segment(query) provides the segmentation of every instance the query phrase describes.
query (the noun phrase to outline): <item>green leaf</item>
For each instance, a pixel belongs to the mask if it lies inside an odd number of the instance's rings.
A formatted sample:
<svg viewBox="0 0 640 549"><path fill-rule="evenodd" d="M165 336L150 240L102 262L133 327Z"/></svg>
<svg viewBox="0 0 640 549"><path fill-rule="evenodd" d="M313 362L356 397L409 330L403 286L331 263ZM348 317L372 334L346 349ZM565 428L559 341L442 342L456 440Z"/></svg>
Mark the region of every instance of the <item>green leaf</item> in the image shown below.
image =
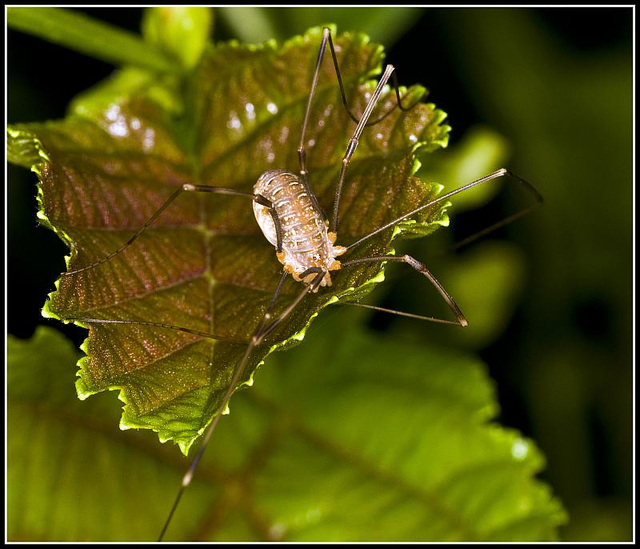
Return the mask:
<svg viewBox="0 0 640 549"><path fill-rule="evenodd" d="M137 35L91 18L81 13L66 9L56 8L12 7L7 9L7 21L10 28L24 32L116 65L130 64L161 72L175 70L175 65L162 52L146 43Z"/></svg>
<svg viewBox="0 0 640 549"><path fill-rule="evenodd" d="M210 8L175 6L153 7L145 10L142 25L143 34L147 40L168 54L177 58L183 67L190 69L196 65L206 46L211 30L213 14Z"/></svg>
<svg viewBox="0 0 640 549"><path fill-rule="evenodd" d="M39 174L40 219L70 245L69 271L88 265L118 248L151 217L179 185L187 182L233 188L249 193L260 174L270 168L299 169L296 149L321 35L319 27L278 47L272 41L261 46L222 45L208 51L185 85L169 77L141 87L130 82L85 95L65 121L13 126L9 132L12 160L39 159L32 168ZM92 318L159 322L207 332L237 341L248 341L260 321L280 277L281 266L257 226L247 199L195 193L180 197L132 247L98 267L60 278L42 313L62 320ZM165 328L91 323L76 387L81 398L109 389L119 389L124 406L121 428L152 428L162 441L174 439L185 452L214 416L246 345L226 340L216 342ZM446 146L449 127L442 124L445 115L431 104L421 103L407 113L398 109L363 135L345 181L338 243L347 244L433 198L441 187L416 178L418 152ZM354 126L342 107L333 67L325 60L307 134L309 179L323 207L329 212L343 155ZM338 299L358 299L381 280L379 263L337 271L333 285L311 296L254 351L239 384L251 382L254 370L272 350L301 340L309 321L327 304ZM365 96L375 85L367 79L381 70L382 48L363 35L345 34L335 40L346 89L356 114L364 110ZM448 223L443 202L383 233L350 252L349 259L390 253L393 235L423 236ZM289 279L277 307L285 308L303 287ZM395 94L387 93L374 113L373 119L395 106ZM409 101L424 91L417 86L406 93Z"/></svg>
<svg viewBox="0 0 640 549"><path fill-rule="evenodd" d="M176 470L184 464L167 455L157 443L135 433L119 434L115 424L120 411L115 399L102 395L82 403L75 397L73 383L79 353L63 335L49 327L39 327L31 340L25 342L10 335L8 339L7 494L8 538L14 541L93 541L123 539L131 541L149 539L166 512L164 501L174 489L179 477ZM196 511L188 500L184 502L186 510ZM202 493L196 483L195 490L196 498ZM143 519L135 520L139 513L142 508Z"/></svg>
<svg viewBox="0 0 640 549"><path fill-rule="evenodd" d="M338 322L314 330L305 346L272 356L253 390L241 392L233 402L233 414L224 419L168 534L171 538L214 541L243 540L324 541L538 541L555 539L557 526L566 520L564 510L545 485L533 477L543 467L543 458L533 443L516 432L489 422L498 412L493 388L481 363L464 355L422 345L403 344L349 327L348 336ZM70 396L68 379L73 375L74 351L59 333L41 327L30 343L9 338L8 538L12 540L154 540L187 464L139 433L116 434L111 426L115 408L109 398L81 404Z"/></svg>

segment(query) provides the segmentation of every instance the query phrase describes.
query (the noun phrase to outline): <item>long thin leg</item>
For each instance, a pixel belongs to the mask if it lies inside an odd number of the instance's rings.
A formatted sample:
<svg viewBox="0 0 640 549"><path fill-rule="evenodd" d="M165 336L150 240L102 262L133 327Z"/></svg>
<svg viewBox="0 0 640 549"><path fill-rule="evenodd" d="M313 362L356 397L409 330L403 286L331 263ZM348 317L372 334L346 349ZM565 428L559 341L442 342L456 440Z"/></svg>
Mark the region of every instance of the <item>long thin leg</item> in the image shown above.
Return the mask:
<svg viewBox="0 0 640 549"><path fill-rule="evenodd" d="M535 203L515 214L514 214L467 239L457 246L465 244L515 220L543 203L543 198L537 190L527 181L506 169L502 168L498 170L436 198L425 204L399 217L359 239L347 246L347 250L354 248L363 242L426 209L438 203L446 200L454 196L471 188L497 178L507 175L515 179L516 182L520 184L533 196Z"/></svg>
<svg viewBox="0 0 640 549"><path fill-rule="evenodd" d="M386 83L395 69L391 64L387 66L372 96L367 104L360 120L357 125L349 142L343 159L339 178L335 193L331 229L332 232L337 234L339 221L338 217L338 213L341 194L347 168L354 153L358 145L360 137Z"/></svg>
<svg viewBox="0 0 640 549"><path fill-rule="evenodd" d="M328 35L328 40L332 57L333 64L335 69L340 89L342 102L345 109L352 121L358 123L359 121L356 116L352 113L348 104L342 80L338 62L330 31L327 27L323 32ZM367 127L375 125L382 121L398 107L403 111L410 111L422 98L422 96L418 98L410 105L406 107L402 104L402 100L400 96L399 85L395 72L392 76L396 97L396 104L384 114L378 118L365 124Z"/></svg>
<svg viewBox="0 0 640 549"><path fill-rule="evenodd" d="M350 119L358 125L359 119L352 113L347 100L343 82L330 30L327 26L323 30L322 39L318 55L310 92L303 121L300 142L298 149L299 160L300 164L300 173L305 181L307 173L306 164L306 150L304 145L311 107L317 88L319 78L320 70L326 49L327 42L329 45L332 59L338 82L343 105ZM398 107L404 111L410 110L420 101L422 97L417 98L410 106L404 106L401 99L397 77L394 72L393 80L396 96L396 104L380 117L375 120L368 123L365 120L365 126L371 126L380 122Z"/></svg>
<svg viewBox="0 0 640 549"><path fill-rule="evenodd" d="M68 271L62 274L62 276L67 276L88 270L108 261L123 251L135 242L176 199L184 192L205 192L244 197L252 200L268 208L273 218L276 230L278 251L282 251L282 231L280 221L273 206L269 200L262 196L230 189L204 185L182 184L130 239L118 249L110 253L101 259L81 268Z"/></svg>
<svg viewBox="0 0 640 549"><path fill-rule="evenodd" d="M451 321L423 315L416 314L368 304L353 302L343 302L339 301L334 304L337 305L341 305L352 306L369 309L398 316L401 316L413 319L460 326L458 322Z"/></svg>
<svg viewBox="0 0 640 549"><path fill-rule="evenodd" d="M451 252L469 244L486 235L508 224L525 215L537 207L542 203L542 197L540 197L540 201L530 205L513 214L508 216L501 220L453 244L447 251Z"/></svg>
<svg viewBox="0 0 640 549"><path fill-rule="evenodd" d="M281 278L275 291L267 308L262 321L257 331L258 333L261 332L272 317L272 311L275 305L277 298L281 291L282 286L288 274L285 269L282 274Z"/></svg>
<svg viewBox="0 0 640 549"><path fill-rule="evenodd" d="M284 273L269 305L268 309L258 327L252 336L242 358L239 362L228 388L204 437L201 445L183 479L181 486L157 541L162 541L164 536L185 490L189 485L210 439L235 389L236 384L240 378L252 351L282 322L288 317L307 294L317 289L326 273L318 268L312 268L302 273L301 279L315 272L316 276L312 281L296 298L270 325L266 326L271 312L282 286L286 273Z"/></svg>
<svg viewBox="0 0 640 549"><path fill-rule="evenodd" d="M407 264L426 277L436 289L455 315L457 320L453 321L431 317L424 317L420 316L421 319L447 324L457 325L463 327L468 326L468 322L451 296L431 272L427 268L424 264L411 256L407 255L399 256L375 256L342 262L341 268L345 268L351 266L364 263L389 261L400 262ZM395 312L388 309L387 312ZM408 312L403 314L409 316ZM417 317L419 315L412 315Z"/></svg>

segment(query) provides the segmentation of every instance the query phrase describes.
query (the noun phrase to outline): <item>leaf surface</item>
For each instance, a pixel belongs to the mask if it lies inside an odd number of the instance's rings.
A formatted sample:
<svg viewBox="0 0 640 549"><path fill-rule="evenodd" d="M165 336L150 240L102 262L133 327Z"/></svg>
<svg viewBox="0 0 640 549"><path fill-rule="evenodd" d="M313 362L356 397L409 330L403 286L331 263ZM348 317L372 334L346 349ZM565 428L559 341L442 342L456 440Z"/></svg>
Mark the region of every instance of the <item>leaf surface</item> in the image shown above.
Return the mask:
<svg viewBox="0 0 640 549"><path fill-rule="evenodd" d="M261 172L276 168L299 170L296 149L320 40L320 28L277 47L272 41L261 46L224 44L209 48L186 82L171 76L152 78L142 70L124 70L107 83L77 99L64 121L14 126L8 130L10 157L15 163L33 167L39 177L40 218L70 246L69 271L93 263L119 247L156 212L178 186L186 182L224 187L250 192ZM46 316L73 320L90 328L76 388L81 399L107 389L118 389L125 405L120 427L152 428L161 440L175 440L185 452L210 421L226 391L236 365L252 335L277 284L281 270L273 249L259 233L248 199L186 192L127 250L100 266L59 279L42 312ZM449 127L442 124L445 115L430 104L421 103L407 113L396 109L382 122L365 131L347 177L341 205L338 243L345 245L433 198L440 189L413 176L419 167L415 154L445 146ZM341 105L333 67L326 57L306 139L311 185L325 210L329 212L343 154L354 126ZM357 299L381 279L379 263L338 271L333 285L308 298L252 355L238 385L249 382L257 366L274 348L301 339L311 318L334 299ZM353 111L360 114L375 83L368 79L381 71L382 49L362 35L345 35L335 38L340 66ZM413 237L425 235L447 222L444 202L400 226ZM215 334L222 342L163 328L135 325L82 324L81 318L160 322ZM390 229L350 252L346 259L389 253L394 231ZM284 308L303 288L289 279L277 307ZM392 108L396 99L393 93L384 95L372 119ZM406 93L407 103L424 91L417 86Z"/></svg>
<svg viewBox="0 0 640 549"><path fill-rule="evenodd" d="M236 395L233 414L222 422L167 535L178 540L389 541L539 541L556 539L557 526L567 520L564 511L547 486L534 478L545 462L532 441L491 421L498 411L494 390L483 365L471 357L430 346L407 344L354 329L346 331L334 323L317 328L304 346L271 357L270 367L260 370L255 388ZM155 540L187 462L141 433L116 434L112 418L118 413L112 399L97 397L84 404L68 396L76 353L57 331L41 327L31 342L9 339L8 537L12 540Z"/></svg>

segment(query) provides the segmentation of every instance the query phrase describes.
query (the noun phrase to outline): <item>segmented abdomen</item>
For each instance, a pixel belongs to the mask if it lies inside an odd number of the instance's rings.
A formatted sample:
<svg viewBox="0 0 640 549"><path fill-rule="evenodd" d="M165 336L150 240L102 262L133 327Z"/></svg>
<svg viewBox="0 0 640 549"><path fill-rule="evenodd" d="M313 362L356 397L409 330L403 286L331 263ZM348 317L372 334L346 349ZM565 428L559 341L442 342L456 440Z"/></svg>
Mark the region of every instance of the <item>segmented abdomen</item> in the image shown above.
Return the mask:
<svg viewBox="0 0 640 549"><path fill-rule="evenodd" d="M316 206L306 187L297 175L284 170L272 170L262 174L254 187L254 193L264 196L273 204L281 226L282 233L283 263L291 268L293 273L299 274L312 267L320 267L327 272L334 260L333 246L327 235L327 228L322 213ZM277 235L274 222L270 212L266 207L254 202L254 214L266 238L275 246L277 245Z"/></svg>

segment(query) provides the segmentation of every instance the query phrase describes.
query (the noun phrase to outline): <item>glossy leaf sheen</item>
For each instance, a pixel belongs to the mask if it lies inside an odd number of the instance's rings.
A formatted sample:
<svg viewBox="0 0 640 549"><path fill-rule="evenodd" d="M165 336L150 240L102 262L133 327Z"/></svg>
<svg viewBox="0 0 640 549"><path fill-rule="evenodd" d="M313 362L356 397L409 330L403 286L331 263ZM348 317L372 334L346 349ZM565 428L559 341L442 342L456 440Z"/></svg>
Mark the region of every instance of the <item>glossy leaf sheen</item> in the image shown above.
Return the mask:
<svg viewBox="0 0 640 549"><path fill-rule="evenodd" d="M483 365L463 354L373 336L353 328L347 338L335 324L316 326L306 346L275 357L257 376L256 388L237 395L232 416L224 420L168 533L168 539L212 541L534 541L556 539L558 525L567 520L564 511L547 486L534 478L545 461L536 446L517 432L489 422L498 412L495 394ZM96 398L84 404L70 397L70 383L77 354L58 332L41 327L30 342L9 339L8 390L8 536L9 540L90 541L150 541L156 537L187 461L140 433L117 434L112 427L117 410L112 399Z"/></svg>
<svg viewBox="0 0 640 549"><path fill-rule="evenodd" d="M260 46L221 45L206 52L185 87L170 78L148 84L140 77L112 87L112 100L104 90L87 94L64 121L9 128L12 161L33 166L39 177L40 218L71 247L70 271L92 263L121 246L164 202L179 185L188 182L250 191L261 173L274 167L298 171L297 144L320 40L318 28L277 48L273 42ZM42 314L63 319L96 318L163 322L246 342L254 331L279 280L281 266L256 225L249 199L186 192L125 252L98 267L60 279ZM125 405L120 427L154 428L162 441L173 439L186 451L214 415L246 345L207 339L167 329L142 326L92 324L83 348L88 356L81 360L77 388L80 398L108 389L118 389ZM446 146L448 126L441 124L445 114L423 102L409 112L395 111L382 122L366 130L351 165L343 194L338 244L347 244L434 197L440 188L417 179L415 153ZM307 137L310 183L324 208L329 211L342 157L354 126L340 104L335 75L327 57L314 104ZM373 264L336 272L333 286L312 296L253 353L239 384L247 383L259 364L272 349L301 338L310 319L333 299L356 299L370 288L381 267ZM354 112L360 113L375 84L366 80L381 69L382 49L361 35L345 35L336 39L341 69ZM448 222L443 202L403 226L407 235L421 236ZM351 252L345 259L390 252L391 229ZM302 289L302 285L288 280L278 306L283 309ZM373 119L396 104L393 92L382 99ZM421 89L409 90L407 102L421 93Z"/></svg>

